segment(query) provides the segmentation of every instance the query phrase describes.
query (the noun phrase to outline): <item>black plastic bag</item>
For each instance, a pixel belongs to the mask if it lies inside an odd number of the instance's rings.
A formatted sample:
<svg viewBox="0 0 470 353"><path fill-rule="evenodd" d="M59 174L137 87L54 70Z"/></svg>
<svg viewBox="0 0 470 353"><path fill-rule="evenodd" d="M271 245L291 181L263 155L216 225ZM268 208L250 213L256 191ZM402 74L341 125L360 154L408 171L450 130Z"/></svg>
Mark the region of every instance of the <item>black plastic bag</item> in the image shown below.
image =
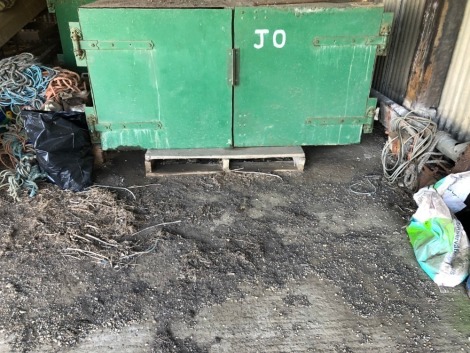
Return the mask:
<svg viewBox="0 0 470 353"><path fill-rule="evenodd" d="M79 191L92 184L92 175L94 160L92 149L92 145L85 114L80 112L57 112L35 111L23 111L22 116L25 122L25 128L29 139L36 151L39 165L42 170L47 173L49 179L63 189L69 189L73 191Z"/></svg>

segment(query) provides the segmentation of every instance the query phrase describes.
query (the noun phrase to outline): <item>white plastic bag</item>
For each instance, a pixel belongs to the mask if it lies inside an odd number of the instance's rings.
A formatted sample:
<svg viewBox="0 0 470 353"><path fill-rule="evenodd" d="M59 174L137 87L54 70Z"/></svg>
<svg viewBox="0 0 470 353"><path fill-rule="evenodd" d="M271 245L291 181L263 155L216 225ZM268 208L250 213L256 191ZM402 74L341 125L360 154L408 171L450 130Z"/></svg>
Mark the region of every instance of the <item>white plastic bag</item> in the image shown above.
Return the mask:
<svg viewBox="0 0 470 353"><path fill-rule="evenodd" d="M449 208L452 213L456 213L462 210L469 205L465 203L468 198L470 193L470 171L468 172L459 173L455 174L451 174L442 179L433 186L442 197L444 201Z"/></svg>
<svg viewBox="0 0 470 353"><path fill-rule="evenodd" d="M460 221L452 213L460 211L467 206L465 202L470 194L470 172L448 175L433 187L427 187L420 190L413 196L418 205L418 209L412 218L407 231L417 259L420 265L436 284L440 286L454 287L464 281L469 274L470 246L468 237Z"/></svg>

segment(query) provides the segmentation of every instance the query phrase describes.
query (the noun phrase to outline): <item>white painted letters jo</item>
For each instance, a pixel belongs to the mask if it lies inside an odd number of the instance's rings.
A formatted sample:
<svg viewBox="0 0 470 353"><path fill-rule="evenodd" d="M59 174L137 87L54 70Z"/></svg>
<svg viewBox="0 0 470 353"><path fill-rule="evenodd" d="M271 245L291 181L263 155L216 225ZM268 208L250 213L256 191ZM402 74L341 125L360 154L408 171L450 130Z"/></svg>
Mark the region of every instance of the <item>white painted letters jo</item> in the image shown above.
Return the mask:
<svg viewBox="0 0 470 353"><path fill-rule="evenodd" d="M275 30L273 34L273 46L276 48L282 48L285 46L286 42L286 32L283 30ZM254 48L259 49L263 48L264 47L265 39L265 35L269 34L269 30L267 29L258 29L254 31L256 35L259 35L259 43L255 44L254 43Z"/></svg>

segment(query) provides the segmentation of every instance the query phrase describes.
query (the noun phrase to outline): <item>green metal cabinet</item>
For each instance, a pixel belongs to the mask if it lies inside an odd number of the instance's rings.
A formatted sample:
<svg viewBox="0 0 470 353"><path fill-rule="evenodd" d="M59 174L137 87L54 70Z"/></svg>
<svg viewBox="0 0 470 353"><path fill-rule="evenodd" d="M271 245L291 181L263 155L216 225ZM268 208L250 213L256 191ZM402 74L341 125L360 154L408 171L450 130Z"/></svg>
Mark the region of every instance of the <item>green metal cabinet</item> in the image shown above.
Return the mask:
<svg viewBox="0 0 470 353"><path fill-rule="evenodd" d="M91 129L100 135L103 150L124 147L138 147L148 149L323 145L360 143L361 133L371 131L376 103L369 95L376 55L384 52L393 15L384 12L383 6L371 3L311 4L272 6L248 6L197 8L170 8L166 5L149 5L148 1L123 2L119 6L109 0L101 0L79 8L79 23L70 23L77 63L88 67L92 88L94 107L88 112Z"/></svg>
<svg viewBox="0 0 470 353"><path fill-rule="evenodd" d="M48 9L50 13L55 13L60 36L63 54L59 58L61 62L63 62L66 67L77 70L69 28L69 22L78 21L78 7L92 2L96 0L47 0Z"/></svg>

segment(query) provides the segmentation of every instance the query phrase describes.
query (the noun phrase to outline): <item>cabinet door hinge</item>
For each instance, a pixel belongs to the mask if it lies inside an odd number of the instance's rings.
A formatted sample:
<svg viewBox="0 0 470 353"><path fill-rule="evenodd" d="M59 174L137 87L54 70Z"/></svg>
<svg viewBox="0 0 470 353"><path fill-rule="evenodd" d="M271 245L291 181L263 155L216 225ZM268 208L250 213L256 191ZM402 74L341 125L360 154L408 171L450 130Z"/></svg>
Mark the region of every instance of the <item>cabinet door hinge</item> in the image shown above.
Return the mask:
<svg viewBox="0 0 470 353"><path fill-rule="evenodd" d="M378 45L377 50L377 55L383 56L387 55L389 38L392 29L393 19L393 13L389 12L388 12L383 13L383 14L379 35L381 36L385 39L384 40L382 44Z"/></svg>

